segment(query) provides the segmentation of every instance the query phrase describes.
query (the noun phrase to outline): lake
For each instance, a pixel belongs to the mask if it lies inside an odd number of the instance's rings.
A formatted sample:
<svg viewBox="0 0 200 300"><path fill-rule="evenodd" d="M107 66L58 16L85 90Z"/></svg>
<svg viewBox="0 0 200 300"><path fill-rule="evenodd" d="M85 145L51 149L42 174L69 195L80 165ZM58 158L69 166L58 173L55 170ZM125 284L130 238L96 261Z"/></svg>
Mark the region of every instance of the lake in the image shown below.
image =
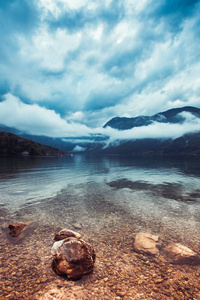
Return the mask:
<svg viewBox="0 0 200 300"><path fill-rule="evenodd" d="M3 274L3 295L9 299L38 299L41 289L45 289L50 284L58 284L59 277L52 272L50 265L51 256L50 251L54 235L62 226L79 232L98 249L97 252L104 262L105 254L110 258L110 264L114 263L111 253L116 251L129 257L133 250L132 244L135 234L141 231L158 235L166 243L173 241L179 242L199 253L200 240L200 157L194 157L181 159L175 158L151 158L112 156L99 157L80 155L69 156L62 157L12 157L4 156L0 157L0 222L5 230L5 224L22 221L31 221L34 225L28 236L18 242L16 238L9 238L3 229L0 236L2 261L1 270ZM93 299L103 299L107 297L117 297L117 293L112 289L108 291L107 282L102 282L102 294L96 295ZM89 278L90 285L94 288L93 280L99 280L99 276L105 273L105 264L98 263L97 270ZM75 294L74 288L87 289L86 276L83 281L68 283ZM138 287L134 294L144 294L139 298L130 297L130 299L150 299L142 288ZM129 292L129 282L124 279L124 289ZM161 292L156 292L152 299L161 299ZM17 271L15 260L12 260L14 254L17 259ZM38 276L44 279L36 283ZM193 284L197 275L194 272ZM187 271L192 273L192 269L188 270L186 266ZM109 272L105 277L109 279ZM19 276L23 278L19 282Z"/></svg>

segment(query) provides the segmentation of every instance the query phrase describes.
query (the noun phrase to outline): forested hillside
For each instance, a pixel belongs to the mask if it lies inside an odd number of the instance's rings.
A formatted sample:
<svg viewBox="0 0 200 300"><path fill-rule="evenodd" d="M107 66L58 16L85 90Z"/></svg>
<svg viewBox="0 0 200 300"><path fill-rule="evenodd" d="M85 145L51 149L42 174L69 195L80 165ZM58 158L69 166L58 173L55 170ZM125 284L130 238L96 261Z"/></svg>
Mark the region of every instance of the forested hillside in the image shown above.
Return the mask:
<svg viewBox="0 0 200 300"><path fill-rule="evenodd" d="M24 155L37 156L41 156L62 155L67 153L63 151L52 147L42 145L27 139L23 138L20 137L14 134L7 132L1 132L0 130L0 154L3 155L9 154L10 155Z"/></svg>

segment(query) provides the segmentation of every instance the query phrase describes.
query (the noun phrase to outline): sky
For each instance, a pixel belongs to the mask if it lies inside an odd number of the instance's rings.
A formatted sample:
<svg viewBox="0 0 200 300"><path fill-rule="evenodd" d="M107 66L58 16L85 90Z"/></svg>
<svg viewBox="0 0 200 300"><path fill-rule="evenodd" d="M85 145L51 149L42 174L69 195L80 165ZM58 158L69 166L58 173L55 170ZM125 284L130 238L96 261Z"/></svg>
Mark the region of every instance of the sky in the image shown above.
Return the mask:
<svg viewBox="0 0 200 300"><path fill-rule="evenodd" d="M186 117L185 122L181 128L170 128L163 124L162 131L158 124L153 124L149 127L127 131L126 136L110 128L102 129L103 125L113 117L134 117L140 115L150 115L176 107L193 106L200 108L200 1L188 0L164 0L160 1L150 0L104 0L98 1L82 0L0 0L0 123L38 135L46 135L54 137L73 137L88 136L99 133L108 135L111 139L138 138L142 136L169 136L176 137L190 130L197 130L200 125L196 119Z"/></svg>

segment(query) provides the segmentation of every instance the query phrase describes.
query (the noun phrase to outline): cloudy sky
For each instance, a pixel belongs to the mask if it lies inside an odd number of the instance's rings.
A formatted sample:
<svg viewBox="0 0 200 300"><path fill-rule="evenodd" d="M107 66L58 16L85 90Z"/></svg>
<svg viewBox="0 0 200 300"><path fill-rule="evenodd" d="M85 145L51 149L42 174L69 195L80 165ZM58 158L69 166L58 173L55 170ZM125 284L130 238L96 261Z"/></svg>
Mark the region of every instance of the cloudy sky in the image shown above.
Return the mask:
<svg viewBox="0 0 200 300"><path fill-rule="evenodd" d="M110 119L115 116L134 117L140 115L151 115L171 108L192 105L200 108L200 1L188 0L164 0L160 1L146 0L97 0L0 0L0 32L1 36L0 51L0 123L36 134L45 134L51 136L62 136L70 137L102 132L101 128ZM150 131L158 134L156 126ZM132 130L130 137L136 133ZM112 130L106 134L113 134Z"/></svg>

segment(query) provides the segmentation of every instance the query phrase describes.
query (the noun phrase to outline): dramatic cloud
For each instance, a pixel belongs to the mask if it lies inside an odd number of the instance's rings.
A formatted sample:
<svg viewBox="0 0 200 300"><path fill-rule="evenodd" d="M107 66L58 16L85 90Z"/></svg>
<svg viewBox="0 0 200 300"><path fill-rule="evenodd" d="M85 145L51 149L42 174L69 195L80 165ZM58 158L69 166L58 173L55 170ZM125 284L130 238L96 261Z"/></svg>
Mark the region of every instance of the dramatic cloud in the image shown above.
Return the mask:
<svg viewBox="0 0 200 300"><path fill-rule="evenodd" d="M0 103L0 119L2 124L9 126L14 127L22 131L30 133L34 135L43 135L55 137L63 137L67 136L71 137L80 135L89 136L91 131L85 125L74 123L67 123L66 120L62 119L59 114L56 113L52 110L47 109L36 104L31 105L21 102L20 99L10 94L7 94L4 101Z"/></svg>
<svg viewBox="0 0 200 300"><path fill-rule="evenodd" d="M38 122L35 126L32 118L22 114L18 120L10 115L4 116L2 110L0 123L10 126L17 125L20 129L38 133L41 127L41 133L53 136L76 137L96 132L111 118L115 116L124 116L151 115L175 107L179 107L188 105L200 107L200 78L199 74L200 64L199 56L200 50L200 1L188 0L160 1L146 0L136 1L104 0L96 2L89 0L32 0L2 0L0 4L0 32L1 36L0 57L0 86L1 106L5 114L7 105L13 105L20 115L20 109L37 115ZM157 130L156 124L148 130Z"/></svg>

